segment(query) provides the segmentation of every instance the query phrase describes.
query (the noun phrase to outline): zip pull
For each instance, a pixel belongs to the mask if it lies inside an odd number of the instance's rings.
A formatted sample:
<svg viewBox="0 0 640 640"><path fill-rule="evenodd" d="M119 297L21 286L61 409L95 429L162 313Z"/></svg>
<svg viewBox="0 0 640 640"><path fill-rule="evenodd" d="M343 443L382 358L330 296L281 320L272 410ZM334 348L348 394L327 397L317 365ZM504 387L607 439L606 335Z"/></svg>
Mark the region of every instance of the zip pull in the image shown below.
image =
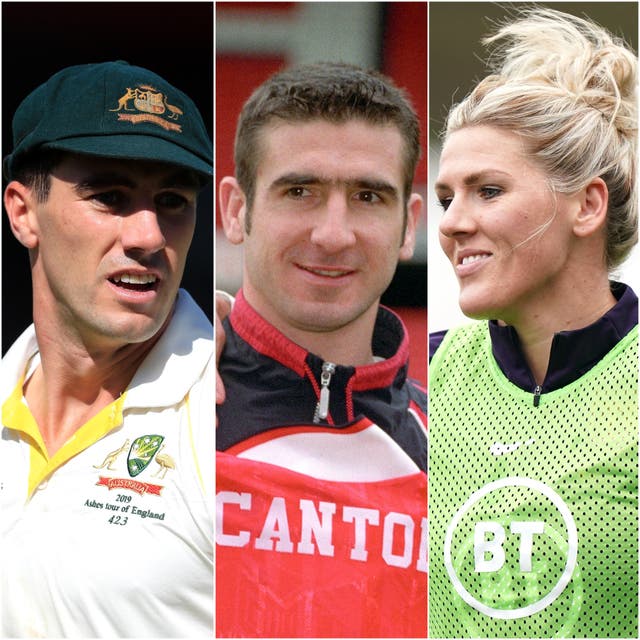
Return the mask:
<svg viewBox="0 0 640 640"><path fill-rule="evenodd" d="M540 396L542 392L542 387L541 385L537 385L534 389L534 403L533 401L534 407L538 407L540 402Z"/></svg>
<svg viewBox="0 0 640 640"><path fill-rule="evenodd" d="M329 399L330 395L329 386L332 376L336 368L335 364L328 362L324 362L322 366L320 397L315 410L314 419L314 423L316 423L327 418L329 411Z"/></svg>

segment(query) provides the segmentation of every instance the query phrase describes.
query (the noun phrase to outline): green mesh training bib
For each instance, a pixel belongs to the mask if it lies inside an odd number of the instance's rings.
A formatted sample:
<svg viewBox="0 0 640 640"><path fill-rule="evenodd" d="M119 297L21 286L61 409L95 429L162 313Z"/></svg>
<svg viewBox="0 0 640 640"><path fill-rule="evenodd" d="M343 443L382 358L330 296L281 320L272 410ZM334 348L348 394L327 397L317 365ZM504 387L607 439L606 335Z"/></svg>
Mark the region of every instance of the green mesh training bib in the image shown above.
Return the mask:
<svg viewBox="0 0 640 640"><path fill-rule="evenodd" d="M430 370L429 527L429 637L638 637L638 327L634 328L605 358L577 381L540 397L539 406L534 407L534 396L509 383L493 358L486 321L449 332L434 356Z"/></svg>

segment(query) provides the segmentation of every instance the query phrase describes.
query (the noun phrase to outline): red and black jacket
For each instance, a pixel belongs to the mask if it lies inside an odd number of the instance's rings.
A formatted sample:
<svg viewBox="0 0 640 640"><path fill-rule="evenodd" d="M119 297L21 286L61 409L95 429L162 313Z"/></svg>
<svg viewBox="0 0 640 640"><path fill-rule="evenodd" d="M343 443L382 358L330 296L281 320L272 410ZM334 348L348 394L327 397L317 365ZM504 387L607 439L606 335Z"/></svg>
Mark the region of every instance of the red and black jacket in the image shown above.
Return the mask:
<svg viewBox="0 0 640 640"><path fill-rule="evenodd" d="M426 410L426 390L407 376L409 347L405 327L397 315L383 307L379 309L372 342L374 356L385 359L374 364L359 367L337 366L330 376L328 412L326 418L318 419L316 412L321 393L323 360L292 342L265 320L249 305L240 292L237 296L233 311L225 321L226 341L219 369L225 385L226 401L217 407L218 428L216 435L218 450L224 451L246 439L274 428L318 424L324 427L346 428L364 417L377 425L390 436L424 472L427 467Z"/></svg>

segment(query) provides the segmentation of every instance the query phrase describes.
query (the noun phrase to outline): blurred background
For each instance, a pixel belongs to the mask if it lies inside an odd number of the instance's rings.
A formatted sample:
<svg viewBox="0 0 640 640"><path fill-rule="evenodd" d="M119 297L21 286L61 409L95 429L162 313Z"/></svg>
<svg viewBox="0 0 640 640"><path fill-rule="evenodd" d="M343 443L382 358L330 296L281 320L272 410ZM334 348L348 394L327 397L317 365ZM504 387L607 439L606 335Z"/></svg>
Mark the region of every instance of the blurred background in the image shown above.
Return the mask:
<svg viewBox="0 0 640 640"><path fill-rule="evenodd" d="M428 279L430 305L429 310L429 332L452 327L467 320L458 307L458 285L451 266L440 248L438 238L438 223L443 212L433 194L433 185L438 172L438 160L440 153L440 133L443 129L448 109L467 95L477 81L489 73L484 64L486 51L481 43L482 38L492 32L496 21L509 17L515 7L522 7L525 3L455 2L432 2L429 7L429 163L428 236L429 266ZM569 13L590 18L624 39L638 52L638 4L633 2L541 2L536 6L546 6ZM640 291L640 252L637 247L615 278L630 284L636 292Z"/></svg>
<svg viewBox="0 0 640 640"><path fill-rule="evenodd" d="M2 156L6 156L12 149L11 120L18 105L30 92L62 68L72 65L120 59L152 70L189 95L198 106L209 131L213 135L213 2L132 2L2 2ZM2 233L2 353L6 351L17 337L31 322L31 284L28 252L14 238L3 211ZM202 192L199 202L196 229L182 283L211 318L212 314L213 278L213 188L209 187Z"/></svg>
<svg viewBox="0 0 640 640"><path fill-rule="evenodd" d="M323 61L342 61L377 69L393 78L396 84L407 90L421 119L423 155L416 176L415 190L426 196L427 83L426 54L427 3L418 2L216 2L216 173L218 181L226 175L233 175L233 143L236 121L242 105L256 87L276 71L293 64ZM427 368L426 310L427 294L426 257L427 252L426 216L422 216L415 256L410 262L401 264L382 302L397 311L408 326L412 348L410 364L411 375L426 384ZM215 277L217 287L235 293L241 285L241 248L228 243L218 222L216 227Z"/></svg>

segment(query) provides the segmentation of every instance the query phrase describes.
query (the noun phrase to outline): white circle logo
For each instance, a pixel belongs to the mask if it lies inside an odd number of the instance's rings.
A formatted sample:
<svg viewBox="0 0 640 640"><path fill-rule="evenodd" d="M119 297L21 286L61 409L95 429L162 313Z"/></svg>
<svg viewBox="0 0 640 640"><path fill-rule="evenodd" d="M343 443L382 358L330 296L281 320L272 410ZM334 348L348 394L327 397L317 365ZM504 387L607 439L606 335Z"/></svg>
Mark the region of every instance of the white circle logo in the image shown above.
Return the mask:
<svg viewBox="0 0 640 640"><path fill-rule="evenodd" d="M457 592L466 603L478 611L490 617L508 620L530 616L542 610L556 600L568 585L576 568L578 545L577 529L571 512L558 494L540 481L518 477L509 477L488 484L472 494L462 507L458 510L446 532L444 548L444 559L446 568L452 583ZM555 585L537 601L522 607L501 609L489 606L476 598L466 589L456 572L452 559L452 543L455 532L463 517L480 501L493 492L512 487L518 487L530 490L535 494L541 495L553 504L561 516L567 531L567 557L564 569Z"/></svg>

